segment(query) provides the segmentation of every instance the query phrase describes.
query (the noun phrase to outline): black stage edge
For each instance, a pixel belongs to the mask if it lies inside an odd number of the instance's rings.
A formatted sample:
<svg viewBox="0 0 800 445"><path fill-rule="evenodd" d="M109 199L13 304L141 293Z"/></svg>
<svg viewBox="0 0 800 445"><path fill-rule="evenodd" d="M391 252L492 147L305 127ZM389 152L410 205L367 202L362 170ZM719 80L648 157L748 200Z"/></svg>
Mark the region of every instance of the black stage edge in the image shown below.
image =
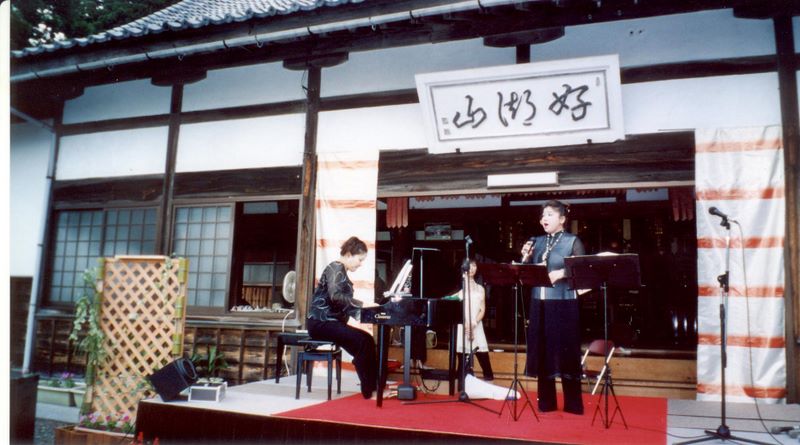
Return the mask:
<svg viewBox="0 0 800 445"><path fill-rule="evenodd" d="M484 438L414 430L411 424L405 430L363 425L352 425L319 421L294 419L219 411L185 406L178 402L165 404L145 402L139 402L136 424L136 436L142 431L145 441L151 442L158 437L160 444L231 444L346 444L379 442L383 444L445 444L449 443L470 444L526 443L543 444L551 443L489 437Z"/></svg>

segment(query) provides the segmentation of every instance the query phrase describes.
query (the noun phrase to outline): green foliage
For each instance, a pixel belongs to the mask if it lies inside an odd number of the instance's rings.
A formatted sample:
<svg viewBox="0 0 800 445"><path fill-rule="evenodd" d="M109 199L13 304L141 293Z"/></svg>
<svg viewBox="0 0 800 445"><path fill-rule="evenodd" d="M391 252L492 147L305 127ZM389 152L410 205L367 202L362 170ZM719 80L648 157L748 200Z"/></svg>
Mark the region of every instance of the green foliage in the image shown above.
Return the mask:
<svg viewBox="0 0 800 445"><path fill-rule="evenodd" d="M88 385L92 383L95 371L106 357L106 352L103 346L106 338L100 327L100 314L102 293L96 289L97 271L93 269L88 269L83 273L84 293L76 303L72 330L68 339L76 344L77 349L87 354L86 380ZM86 328L86 335L79 340L80 334Z"/></svg>
<svg viewBox="0 0 800 445"><path fill-rule="evenodd" d="M223 354L218 352L217 346L212 345L207 348L207 355L201 355L196 352L194 352L190 360L195 364L199 376L206 378L211 378L218 377L218 374L221 369L226 369L229 367L225 359Z"/></svg>
<svg viewBox="0 0 800 445"><path fill-rule="evenodd" d="M128 23L179 2L177 0L16 0L11 3L11 49L21 49L29 46L49 43L55 40L84 37Z"/></svg>

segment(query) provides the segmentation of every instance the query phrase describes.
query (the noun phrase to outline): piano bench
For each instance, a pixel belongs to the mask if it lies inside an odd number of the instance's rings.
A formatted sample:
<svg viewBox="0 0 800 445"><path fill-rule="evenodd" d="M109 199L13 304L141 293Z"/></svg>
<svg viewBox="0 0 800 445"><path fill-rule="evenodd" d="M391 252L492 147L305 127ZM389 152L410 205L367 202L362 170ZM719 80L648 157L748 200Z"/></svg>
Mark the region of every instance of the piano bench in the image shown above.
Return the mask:
<svg viewBox="0 0 800 445"><path fill-rule="evenodd" d="M340 347L333 342L308 339L300 340L297 343L305 348L297 353L296 366L296 399L300 398L300 389L302 381L302 371L306 372L306 379L307 391L311 393L311 385L313 374L313 366L315 361L327 361L327 399L331 401L332 395L332 382L333 368L334 360L336 366L337 394L341 394L341 370L342 352Z"/></svg>
<svg viewBox="0 0 800 445"><path fill-rule="evenodd" d="M295 346L293 347L302 346L299 342L303 340L309 340L310 336L305 332L282 332L277 334L276 356L275 367L275 382L279 383L282 371L283 354L286 346Z"/></svg>

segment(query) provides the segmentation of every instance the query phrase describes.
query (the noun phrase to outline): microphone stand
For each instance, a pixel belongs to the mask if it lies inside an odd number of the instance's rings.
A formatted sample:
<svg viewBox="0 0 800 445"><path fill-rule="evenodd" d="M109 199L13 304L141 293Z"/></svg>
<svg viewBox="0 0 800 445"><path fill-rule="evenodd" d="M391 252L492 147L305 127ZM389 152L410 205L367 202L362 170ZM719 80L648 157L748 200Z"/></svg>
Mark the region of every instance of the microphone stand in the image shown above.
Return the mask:
<svg viewBox="0 0 800 445"><path fill-rule="evenodd" d="M725 272L716 278L720 285L720 300L719 311L721 340L720 345L721 375L721 420L720 424L716 430L705 430L707 437L678 443L675 445L684 445L703 442L720 440L725 441L737 441L761 445L769 445L765 443L732 435L729 427L726 423L726 370L727 364L726 345L727 341L726 320L726 310L729 292L730 250L730 224L728 216L718 211L715 207L710 207L709 212L713 215L722 217L720 225L726 229L726 233L725 242L726 246L725 259Z"/></svg>
<svg viewBox="0 0 800 445"><path fill-rule="evenodd" d="M471 400L466 391L466 382L467 366L470 361L467 357L466 349L466 326L468 321L471 325L472 318L471 317L472 311L471 296L469 278L469 247L472 243L472 239L467 235L465 238L465 249L466 255L462 265L462 289L467 310L465 315L462 310L462 353L461 370L459 378L459 394L457 399L453 400L438 400L419 402L406 402L405 405L459 402L466 403L498 415L498 412L487 407L478 404ZM472 347L473 343L472 337L469 341L470 347L469 357L473 355Z"/></svg>

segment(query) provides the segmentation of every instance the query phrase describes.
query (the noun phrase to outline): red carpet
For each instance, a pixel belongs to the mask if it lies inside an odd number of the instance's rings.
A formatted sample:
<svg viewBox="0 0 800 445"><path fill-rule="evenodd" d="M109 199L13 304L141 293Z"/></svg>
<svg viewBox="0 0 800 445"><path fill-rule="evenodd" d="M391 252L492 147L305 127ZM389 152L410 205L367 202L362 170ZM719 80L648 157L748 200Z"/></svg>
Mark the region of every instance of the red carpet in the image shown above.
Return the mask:
<svg viewBox="0 0 800 445"><path fill-rule="evenodd" d="M396 399L384 400L383 408L377 408L374 401L364 400L360 395L356 395L278 414L279 417L402 429L409 429L483 437L492 437L572 444L666 444L667 399L619 396L619 402L628 426L626 431L618 414L610 428L605 429L599 416L592 426L592 420L598 397L584 394L585 415L577 416L559 411L544 413L537 412L540 422L536 420L529 407L516 422L511 417L508 404L504 409L502 417L462 402L456 402L415 405L404 405ZM474 403L499 411L504 402L493 400L481 400ZM418 394L418 401L451 399L447 397ZM528 393L535 405L535 393ZM614 407L613 398L609 406L610 412Z"/></svg>

